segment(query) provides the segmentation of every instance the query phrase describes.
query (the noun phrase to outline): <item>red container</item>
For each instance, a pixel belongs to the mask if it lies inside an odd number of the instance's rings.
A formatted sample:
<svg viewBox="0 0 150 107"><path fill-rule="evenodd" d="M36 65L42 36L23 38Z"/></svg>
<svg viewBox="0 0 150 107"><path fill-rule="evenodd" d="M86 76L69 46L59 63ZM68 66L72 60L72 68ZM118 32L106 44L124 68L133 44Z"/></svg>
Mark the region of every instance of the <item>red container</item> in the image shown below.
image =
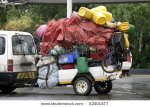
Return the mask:
<svg viewBox="0 0 150 107"><path fill-rule="evenodd" d="M73 64L63 64L65 65L61 65L61 69L75 69L75 65Z"/></svg>

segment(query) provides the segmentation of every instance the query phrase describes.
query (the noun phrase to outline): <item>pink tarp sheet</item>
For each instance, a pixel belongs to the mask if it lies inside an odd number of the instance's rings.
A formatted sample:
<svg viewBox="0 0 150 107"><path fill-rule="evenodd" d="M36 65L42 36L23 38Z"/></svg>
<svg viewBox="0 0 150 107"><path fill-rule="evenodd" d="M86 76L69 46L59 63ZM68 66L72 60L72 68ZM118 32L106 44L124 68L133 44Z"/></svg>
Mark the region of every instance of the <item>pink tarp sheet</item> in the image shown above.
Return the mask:
<svg viewBox="0 0 150 107"><path fill-rule="evenodd" d="M64 47L70 47L74 44L85 44L89 46L99 50L102 53L98 55L103 55L107 53L108 51L108 45L112 37L114 30L109 28L97 25L91 21L87 20L84 19L79 16L78 13L74 12L70 18L64 18L57 21L53 20L49 21L43 35L41 47L41 51L42 55L46 55L50 49L59 44L60 45Z"/></svg>

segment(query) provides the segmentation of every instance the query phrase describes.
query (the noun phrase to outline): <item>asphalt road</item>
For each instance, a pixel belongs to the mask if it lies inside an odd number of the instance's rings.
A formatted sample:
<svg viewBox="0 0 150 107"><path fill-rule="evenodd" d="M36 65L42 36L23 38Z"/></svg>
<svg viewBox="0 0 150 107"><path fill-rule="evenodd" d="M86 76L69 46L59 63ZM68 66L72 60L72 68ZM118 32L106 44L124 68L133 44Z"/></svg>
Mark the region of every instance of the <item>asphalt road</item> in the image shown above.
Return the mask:
<svg viewBox="0 0 150 107"><path fill-rule="evenodd" d="M73 91L72 87L56 87L52 89L42 89L29 87L25 88L20 88L16 89L13 93L6 95L0 93L0 100L150 100L150 75L133 75L129 77L125 77L121 79L113 81L113 87L112 91L108 94L104 95L100 95L95 92L93 88L93 90L92 93L88 96L81 96L75 95L74 91Z"/></svg>

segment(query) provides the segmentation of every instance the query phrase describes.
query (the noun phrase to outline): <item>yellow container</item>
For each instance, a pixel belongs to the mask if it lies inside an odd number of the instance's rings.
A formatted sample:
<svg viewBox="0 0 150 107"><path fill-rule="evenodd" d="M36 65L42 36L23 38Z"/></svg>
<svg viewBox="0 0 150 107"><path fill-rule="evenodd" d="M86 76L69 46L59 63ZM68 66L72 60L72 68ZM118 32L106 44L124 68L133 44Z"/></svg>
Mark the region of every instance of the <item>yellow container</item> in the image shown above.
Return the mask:
<svg viewBox="0 0 150 107"><path fill-rule="evenodd" d="M124 33L125 46L125 48L129 48L130 44L128 38L128 34Z"/></svg>
<svg viewBox="0 0 150 107"><path fill-rule="evenodd" d="M112 14L110 12L102 11L98 11L100 12L106 16L106 21L111 22L112 20Z"/></svg>
<svg viewBox="0 0 150 107"><path fill-rule="evenodd" d="M103 14L99 12L94 12L93 15L92 19L96 24L100 25L104 25L106 22L106 16Z"/></svg>
<svg viewBox="0 0 150 107"><path fill-rule="evenodd" d="M93 18L92 17L93 14L91 10L87 8L83 7L81 7L78 12L79 16L80 16L84 18L89 19L89 20Z"/></svg>
<svg viewBox="0 0 150 107"><path fill-rule="evenodd" d="M103 11L107 12L107 8L104 6L97 6L99 7L92 8L91 11L94 12Z"/></svg>
<svg viewBox="0 0 150 107"><path fill-rule="evenodd" d="M126 32L128 31L130 27L129 22L124 22L118 25L119 31Z"/></svg>

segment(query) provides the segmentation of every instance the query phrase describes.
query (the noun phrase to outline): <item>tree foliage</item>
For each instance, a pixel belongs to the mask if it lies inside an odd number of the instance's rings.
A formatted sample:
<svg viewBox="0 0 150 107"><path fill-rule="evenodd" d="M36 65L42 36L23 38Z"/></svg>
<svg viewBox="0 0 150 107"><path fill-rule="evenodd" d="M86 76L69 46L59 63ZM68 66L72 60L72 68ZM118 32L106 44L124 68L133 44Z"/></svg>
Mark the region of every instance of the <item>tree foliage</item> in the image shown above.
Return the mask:
<svg viewBox="0 0 150 107"><path fill-rule="evenodd" d="M134 25L135 25L135 31L134 35L129 35L129 39L132 44L133 44L135 48L132 52L133 56L133 67L136 68L150 68L150 54L149 56L150 48L150 10L149 12L150 3L138 3L134 4L130 3L131 4L107 4L106 7L107 7L109 12L113 13L113 17L116 21L120 21L122 22L127 21ZM26 4L28 5L18 6L11 6L4 8L0 8L0 26L2 26L7 29L10 27L15 26L16 30L22 30L30 32L34 35L35 29L35 25L46 24L49 20L54 19L58 19L66 17L66 5L57 5L53 4L47 5L32 5ZM90 8L92 8L103 4L74 4L73 6L73 10L76 11L82 6Z"/></svg>
<svg viewBox="0 0 150 107"><path fill-rule="evenodd" d="M21 31L28 31L30 28L32 23L32 19L29 17L25 15L24 16L20 16L20 18L15 18L12 20L10 20L6 23L5 28L7 30Z"/></svg>

